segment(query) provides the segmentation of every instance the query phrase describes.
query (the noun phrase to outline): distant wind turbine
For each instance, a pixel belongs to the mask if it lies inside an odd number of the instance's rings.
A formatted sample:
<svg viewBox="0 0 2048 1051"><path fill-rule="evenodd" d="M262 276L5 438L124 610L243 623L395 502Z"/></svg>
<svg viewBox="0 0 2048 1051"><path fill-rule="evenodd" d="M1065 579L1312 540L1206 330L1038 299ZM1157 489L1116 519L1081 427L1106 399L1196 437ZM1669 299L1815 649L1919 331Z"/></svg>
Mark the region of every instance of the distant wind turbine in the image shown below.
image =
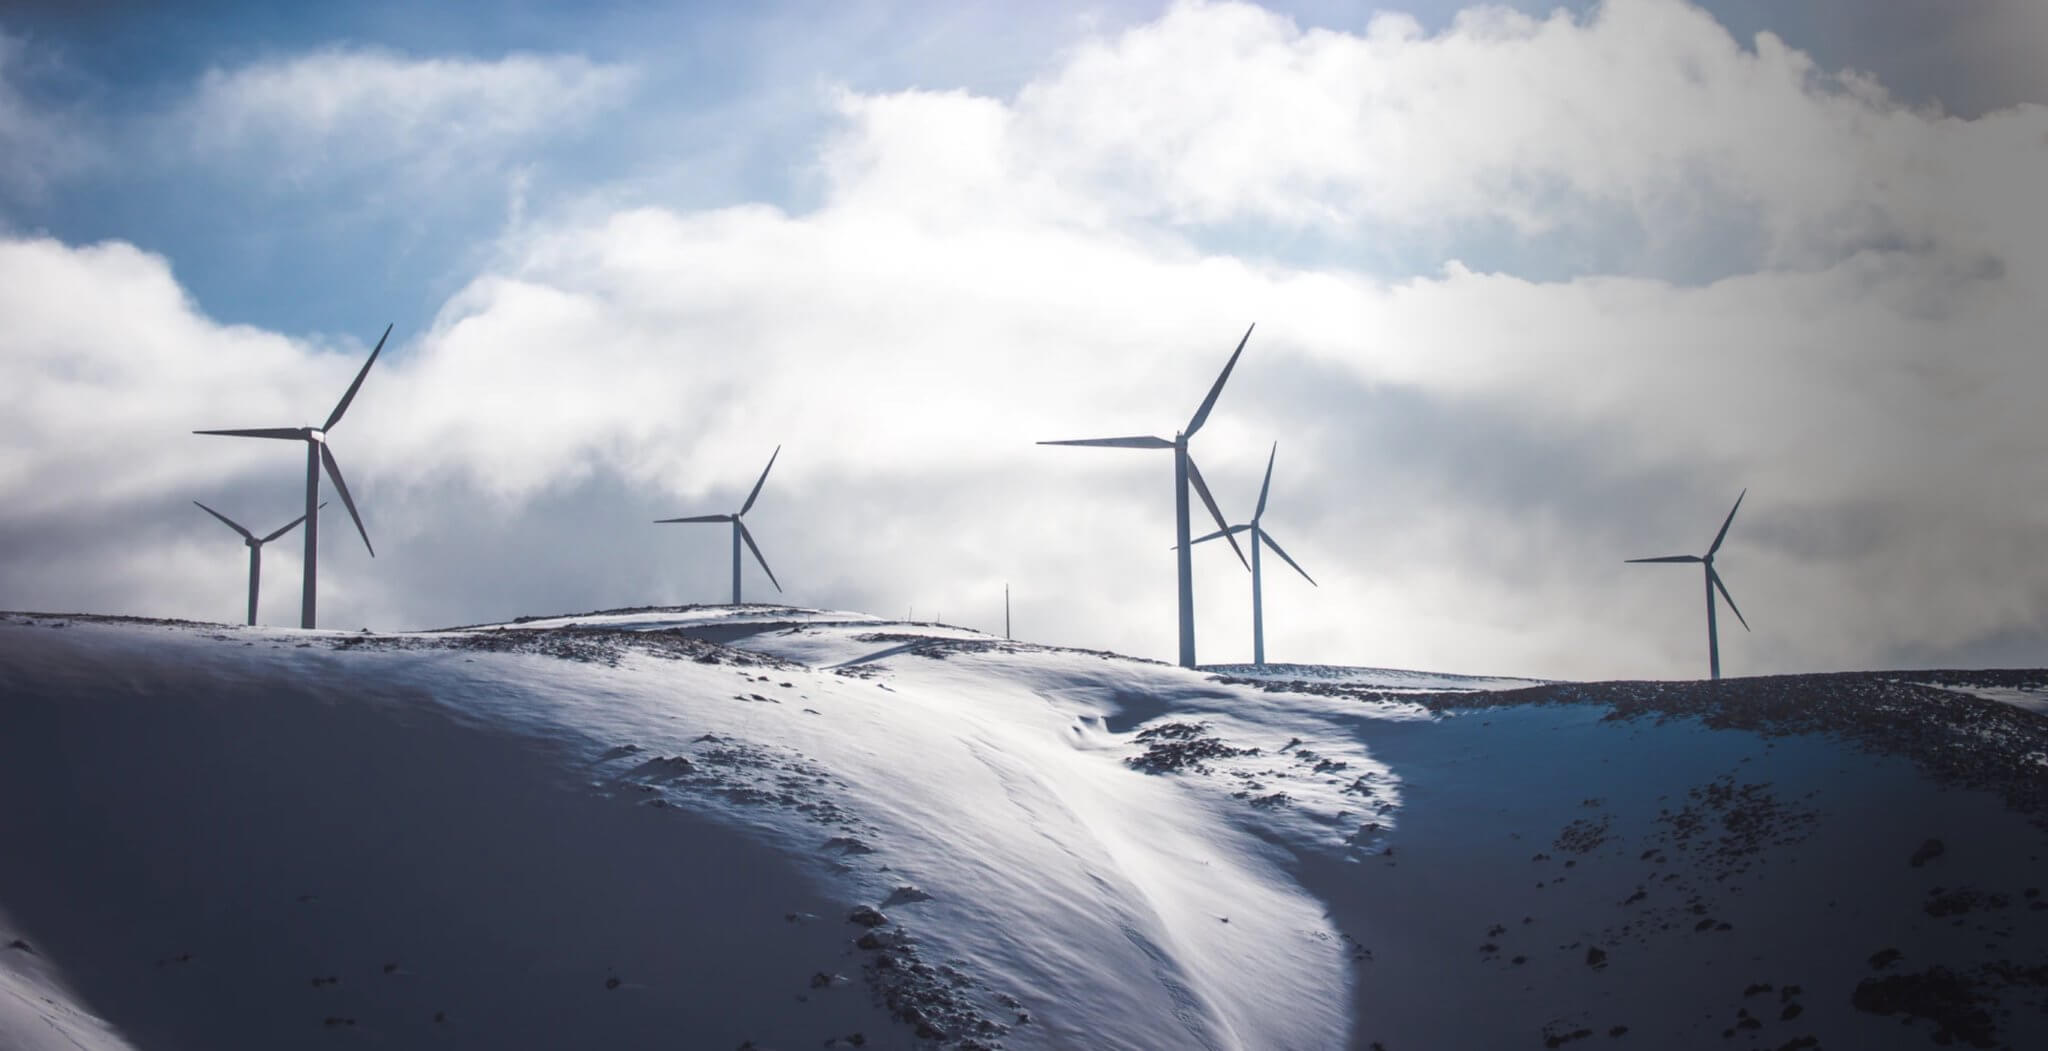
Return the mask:
<svg viewBox="0 0 2048 1051"><path fill-rule="evenodd" d="M318 519L320 476L323 465L372 558L374 550L333 455L327 445L326 436L338 423L355 396L389 336L392 327L388 324L371 355L323 425L316 427L216 430L194 431L199 434L305 441L307 445L307 459L301 628L309 629L315 627L317 580Z"/></svg>
<svg viewBox="0 0 2048 1051"><path fill-rule="evenodd" d="M770 460L741 508L733 514L705 515L659 520L655 524L728 522L732 524L732 604L737 607L742 601L741 571L742 567L741 546L744 542L779 593L782 589L741 519L754 504L779 453L778 445Z"/></svg>
<svg viewBox="0 0 2048 1051"><path fill-rule="evenodd" d="M1254 650L1254 665L1263 667L1265 663L1264 647L1261 562L1260 549L1262 543L1269 547L1314 586L1319 586L1272 538L1262 527L1261 521L1267 502L1277 446L1276 441L1269 455L1269 462L1254 514L1248 523L1232 526L1193 540L1197 544L1240 532L1249 532L1250 564L1252 583Z"/></svg>
<svg viewBox="0 0 2048 1051"><path fill-rule="evenodd" d="M262 545L277 539L307 519L303 515L284 526L261 538L257 538L246 529L219 512L200 502L195 500L196 505L241 535L249 549L249 573L247 615L247 623L252 626L257 622L258 602ZM327 506L323 501L320 508Z"/></svg>
<svg viewBox="0 0 2048 1051"><path fill-rule="evenodd" d="M1038 442L1043 445L1065 445L1149 449L1172 449L1174 453L1175 479L1179 638L1179 665L1194 668L1196 661L1188 490L1191 485L1200 496L1220 529L1229 529L1189 452L1188 442L1204 424L1251 334L1252 326L1248 329L1206 397L1185 428L1171 440L1152 436L1122 437ZM1242 563L1245 556L1232 535L1228 539Z"/></svg>
<svg viewBox="0 0 2048 1051"><path fill-rule="evenodd" d="M1713 560L1746 493L1746 488L1738 498L1704 556L1678 555L1626 560L1630 563L1702 563L1704 568L1711 676L1715 681L1721 677L1717 632L1715 593L1718 588L1722 598L1726 600L1746 631L1750 629L1715 569Z"/></svg>

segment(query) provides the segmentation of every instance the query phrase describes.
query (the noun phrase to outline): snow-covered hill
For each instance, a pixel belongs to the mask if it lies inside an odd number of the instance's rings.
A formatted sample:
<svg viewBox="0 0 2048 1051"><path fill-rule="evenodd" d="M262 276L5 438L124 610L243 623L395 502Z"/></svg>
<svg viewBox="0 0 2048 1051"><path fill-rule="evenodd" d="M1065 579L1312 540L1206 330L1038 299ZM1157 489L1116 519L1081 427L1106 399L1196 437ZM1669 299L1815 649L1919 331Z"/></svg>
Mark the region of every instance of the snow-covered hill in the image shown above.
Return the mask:
<svg viewBox="0 0 2048 1051"><path fill-rule="evenodd" d="M1341 669L1185 669L832 611L713 607L626 611L396 636L17 614L0 617L0 1047L274 1048L365 1040L392 1047L1582 1048L2048 1046L2048 717L2014 702L2048 676L2013 673L1856 674L1689 684L1557 684Z"/></svg>

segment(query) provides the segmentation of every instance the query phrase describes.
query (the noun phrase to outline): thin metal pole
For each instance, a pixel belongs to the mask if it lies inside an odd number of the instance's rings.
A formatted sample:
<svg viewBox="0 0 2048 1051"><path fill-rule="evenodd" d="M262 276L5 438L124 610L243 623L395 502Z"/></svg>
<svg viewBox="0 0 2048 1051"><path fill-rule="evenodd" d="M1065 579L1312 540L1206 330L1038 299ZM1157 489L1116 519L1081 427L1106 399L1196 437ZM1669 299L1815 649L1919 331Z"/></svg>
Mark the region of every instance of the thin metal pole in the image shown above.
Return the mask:
<svg viewBox="0 0 2048 1051"><path fill-rule="evenodd" d="M312 629L316 624L318 504L320 477L320 454L319 439L309 438L307 442L307 472L301 628Z"/></svg>
<svg viewBox="0 0 2048 1051"><path fill-rule="evenodd" d="M247 608L247 623L252 626L257 623L261 549L260 544L251 543Z"/></svg>
<svg viewBox="0 0 2048 1051"><path fill-rule="evenodd" d="M1708 562L1706 572L1707 622L1710 646L1710 664L1711 678L1716 681L1721 677L1718 644L1715 600L1711 562Z"/></svg>
<svg viewBox="0 0 2048 1051"><path fill-rule="evenodd" d="M1192 669L1196 664L1192 578L1187 437L1177 433L1175 441L1175 478L1179 643L1179 665Z"/></svg>

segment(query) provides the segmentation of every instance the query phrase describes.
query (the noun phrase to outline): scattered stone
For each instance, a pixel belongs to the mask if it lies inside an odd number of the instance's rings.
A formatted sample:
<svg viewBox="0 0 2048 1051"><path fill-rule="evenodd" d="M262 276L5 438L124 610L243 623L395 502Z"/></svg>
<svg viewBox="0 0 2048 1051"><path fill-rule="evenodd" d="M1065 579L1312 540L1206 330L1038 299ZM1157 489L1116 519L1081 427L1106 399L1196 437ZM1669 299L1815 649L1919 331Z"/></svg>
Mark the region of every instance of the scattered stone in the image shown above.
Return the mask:
<svg viewBox="0 0 2048 1051"><path fill-rule="evenodd" d="M1585 956L1586 965L1596 970L1604 969L1607 961L1607 954L1603 949L1596 947L1589 947Z"/></svg>
<svg viewBox="0 0 2048 1051"><path fill-rule="evenodd" d="M1584 1027L1566 1030L1565 1025L1554 1021L1545 1025L1542 1032L1545 1047L1552 1049L1558 1048L1575 1041L1592 1037L1595 1033L1592 1029Z"/></svg>
<svg viewBox="0 0 2048 1051"><path fill-rule="evenodd" d="M891 893L883 902L883 906L892 906L900 904L922 902L931 900L930 894L913 885L901 885L894 889Z"/></svg>
<svg viewBox="0 0 2048 1051"><path fill-rule="evenodd" d="M1964 978L1938 965L1921 972L1866 979L1858 984L1851 1002L1860 1011L1880 1015L1904 1014L1908 1018L1927 1018L1937 1026L1933 1041L1944 1046L1958 1040L1980 1048L1994 1046L1997 1036L1995 1024L1984 998Z"/></svg>
<svg viewBox="0 0 2048 1051"><path fill-rule="evenodd" d="M848 916L848 921L866 927L873 928L890 923L886 916L876 908L865 905L855 906Z"/></svg>
<svg viewBox="0 0 2048 1051"><path fill-rule="evenodd" d="M1903 956L1900 950L1888 947L1873 954L1868 958L1868 962L1873 970L1884 970Z"/></svg>
<svg viewBox="0 0 2048 1051"><path fill-rule="evenodd" d="M1207 760L1256 755L1261 751L1256 748L1232 748L1208 733L1206 723L1170 722L1151 727L1136 734L1134 740L1148 745L1146 752L1124 759L1127 765L1148 773L1161 774L1188 769L1204 773L1207 768L1202 764Z"/></svg>
<svg viewBox="0 0 2048 1051"><path fill-rule="evenodd" d="M1927 915L1937 917L1966 915L1976 911L1994 911L2004 909L2009 903L2007 898L2001 894L1978 891L1964 886L1950 892L1937 887L1922 906Z"/></svg>
<svg viewBox="0 0 2048 1051"><path fill-rule="evenodd" d="M1943 841L1937 838L1928 838L1910 855L1910 865L1914 868L1920 868L1927 862L1942 855L1946 849Z"/></svg>

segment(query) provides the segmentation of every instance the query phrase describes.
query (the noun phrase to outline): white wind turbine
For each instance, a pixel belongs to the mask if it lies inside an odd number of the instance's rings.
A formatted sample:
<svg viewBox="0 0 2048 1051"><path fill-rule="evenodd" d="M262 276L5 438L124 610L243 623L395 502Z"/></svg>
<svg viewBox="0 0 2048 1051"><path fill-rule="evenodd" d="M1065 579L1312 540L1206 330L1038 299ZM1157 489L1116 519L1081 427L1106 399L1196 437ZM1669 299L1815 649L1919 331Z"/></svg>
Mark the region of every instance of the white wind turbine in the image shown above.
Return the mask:
<svg viewBox="0 0 2048 1051"><path fill-rule="evenodd" d="M779 445L741 508L736 513L693 516L661 520L656 520L656 524L728 522L732 524L732 604L737 607L742 601L742 567L741 546L744 542L779 593L782 589L741 519L754 504L779 453Z"/></svg>
<svg viewBox="0 0 2048 1051"><path fill-rule="evenodd" d="M1746 631L1750 630L1714 567L1714 558L1746 493L1746 488L1738 498L1704 556L1678 555L1625 560L1629 563L1703 563L1705 582L1711 677L1716 680L1720 679L1715 593L1718 588L1722 598L1726 600Z"/></svg>
<svg viewBox="0 0 2048 1051"><path fill-rule="evenodd" d="M316 611L319 489L323 465L373 559L374 550L333 455L327 444L327 435L339 422L355 396L389 336L392 327L388 325L372 353L324 424L318 427L214 430L195 431L199 434L305 441L307 448L307 461L304 522L305 526L301 627L308 629L315 627Z"/></svg>
<svg viewBox="0 0 2048 1051"><path fill-rule="evenodd" d="M1229 529L1189 452L1189 441L1206 421L1252 331L1249 327L1206 397L1185 428L1170 440L1152 436L1139 436L1038 442L1043 445L1065 445L1174 450L1176 530L1179 636L1179 665L1192 668L1196 661L1188 489L1192 486L1210 512L1219 528ZM1234 537L1227 537L1242 562L1244 556Z"/></svg>
<svg viewBox="0 0 2048 1051"><path fill-rule="evenodd" d="M1265 665L1264 645L1261 558L1260 549L1262 544L1272 550L1314 586L1320 586L1272 538L1262 527L1261 520L1266 506L1277 448L1275 441L1269 460L1254 514L1248 523L1231 526L1193 540L1197 544L1241 532L1248 532L1252 594L1254 648L1254 664L1261 667Z"/></svg>
<svg viewBox="0 0 2048 1051"><path fill-rule="evenodd" d="M247 614L247 624L254 626L257 620L262 545L282 536L307 518L303 515L264 537L257 538L245 528L207 505L195 500L195 505L230 527L242 537L249 550L249 568ZM326 506L324 502L319 507Z"/></svg>

